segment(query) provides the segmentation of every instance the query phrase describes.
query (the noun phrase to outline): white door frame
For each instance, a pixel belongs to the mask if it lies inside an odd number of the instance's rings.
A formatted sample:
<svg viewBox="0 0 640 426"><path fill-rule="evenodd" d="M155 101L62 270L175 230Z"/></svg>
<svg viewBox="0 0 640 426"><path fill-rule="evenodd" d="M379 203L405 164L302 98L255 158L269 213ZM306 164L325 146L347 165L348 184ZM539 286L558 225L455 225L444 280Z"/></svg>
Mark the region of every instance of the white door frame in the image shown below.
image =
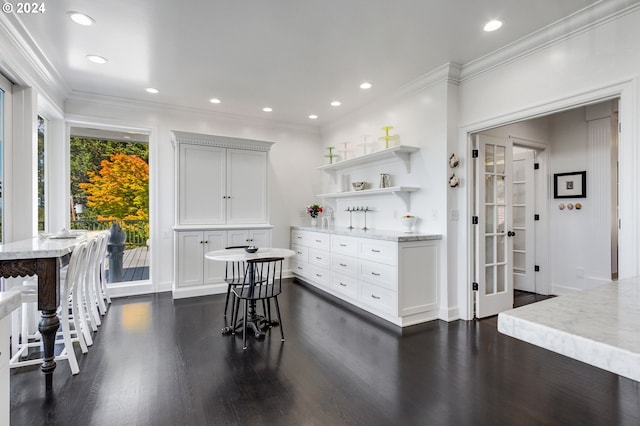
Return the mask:
<svg viewBox="0 0 640 426"><path fill-rule="evenodd" d="M506 125L552 114L612 99L619 98L619 121L622 125L619 135L619 146L618 157L620 161L620 221L624 232L619 232L619 279L640 275L640 265L638 261L640 236L636 218L640 217L637 195L640 190L639 179L639 156L640 148L635 145L637 122L634 116L637 103L637 78L631 78L626 80L615 82L606 86L523 109L510 114L488 118L478 122L459 126L459 150L466 153L466 158L471 158L473 148L471 134ZM458 304L461 318L467 320L473 319L473 296L472 283L474 262L471 220L468 220L459 240L466 242L466 261L461 266L466 267L466 273L461 273L458 283ZM460 217L471 218L474 199L474 188L470 185L466 185L466 197L463 208L465 214ZM467 167L464 173L467 182L473 182L472 167Z"/></svg>

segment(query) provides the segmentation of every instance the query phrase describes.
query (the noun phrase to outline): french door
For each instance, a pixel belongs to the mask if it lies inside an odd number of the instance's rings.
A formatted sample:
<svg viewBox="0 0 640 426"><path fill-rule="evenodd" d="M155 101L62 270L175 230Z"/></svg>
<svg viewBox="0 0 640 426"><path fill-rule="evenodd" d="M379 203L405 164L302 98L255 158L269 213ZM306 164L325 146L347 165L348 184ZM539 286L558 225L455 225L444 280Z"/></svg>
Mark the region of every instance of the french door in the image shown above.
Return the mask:
<svg viewBox="0 0 640 426"><path fill-rule="evenodd" d="M535 194L534 173L535 153L532 149L513 154L513 179L512 183L513 193L513 230L515 234L513 238L513 261L514 289L535 293L536 289L535 272L535 237L534 220Z"/></svg>
<svg viewBox="0 0 640 426"><path fill-rule="evenodd" d="M474 149L478 151L475 163L475 215L478 224L474 225L475 247L475 257L474 280L478 285L475 299L476 317L481 318L494 315L513 307L513 238L516 234L513 230L512 177L513 146L509 139L496 138L484 135L474 135Z"/></svg>

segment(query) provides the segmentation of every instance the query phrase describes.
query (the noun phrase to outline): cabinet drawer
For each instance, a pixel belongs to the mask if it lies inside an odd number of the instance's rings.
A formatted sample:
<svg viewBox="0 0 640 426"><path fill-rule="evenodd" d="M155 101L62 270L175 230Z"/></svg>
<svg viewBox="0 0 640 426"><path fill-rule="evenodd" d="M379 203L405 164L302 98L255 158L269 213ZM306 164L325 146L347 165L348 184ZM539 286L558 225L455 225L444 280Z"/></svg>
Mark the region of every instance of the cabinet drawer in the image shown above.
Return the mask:
<svg viewBox="0 0 640 426"><path fill-rule="evenodd" d="M397 293L384 288L379 287L375 285L370 284L360 281L360 287L359 300L366 304L382 311L395 315L397 308Z"/></svg>
<svg viewBox="0 0 640 426"><path fill-rule="evenodd" d="M291 244L304 245L306 245L306 242L308 238L308 234L306 232L298 230L292 230L291 233Z"/></svg>
<svg viewBox="0 0 640 426"><path fill-rule="evenodd" d="M384 263L388 265L397 265L397 243L395 242L367 239L364 238L360 240L359 258Z"/></svg>
<svg viewBox="0 0 640 426"><path fill-rule="evenodd" d="M308 248L308 260L310 264L324 268L329 269L331 264L331 256L329 252L312 248Z"/></svg>
<svg viewBox="0 0 640 426"><path fill-rule="evenodd" d="M350 256L356 257L358 254L358 239L353 237L344 236L336 235L331 235L331 251L334 253L338 253Z"/></svg>
<svg viewBox="0 0 640 426"><path fill-rule="evenodd" d="M306 240L305 241L305 245L322 250L329 251L331 247L331 234L326 234L314 232L308 232L305 236Z"/></svg>
<svg viewBox="0 0 640 426"><path fill-rule="evenodd" d="M308 248L304 246L296 244L292 244L291 247L292 250L295 251L294 260L300 262L308 262Z"/></svg>
<svg viewBox="0 0 640 426"><path fill-rule="evenodd" d="M358 275L358 262L357 258L353 257L336 254L332 253L332 269L333 271L354 276L354 277Z"/></svg>
<svg viewBox="0 0 640 426"><path fill-rule="evenodd" d="M309 273L308 277L315 282L330 288L331 282L331 273L329 270L310 265L308 268L310 273Z"/></svg>
<svg viewBox="0 0 640 426"><path fill-rule="evenodd" d="M386 265L380 263L361 260L359 262L359 277L360 279L388 289L394 291L397 289L397 267Z"/></svg>
<svg viewBox="0 0 640 426"><path fill-rule="evenodd" d="M292 272L296 274L301 276L306 277L309 275L309 267L307 263L302 262L298 262L294 260L291 264L291 268Z"/></svg>
<svg viewBox="0 0 640 426"><path fill-rule="evenodd" d="M358 287L359 289L358 281L356 278L337 273L333 273L332 280L333 288L337 291L353 298L358 298Z"/></svg>

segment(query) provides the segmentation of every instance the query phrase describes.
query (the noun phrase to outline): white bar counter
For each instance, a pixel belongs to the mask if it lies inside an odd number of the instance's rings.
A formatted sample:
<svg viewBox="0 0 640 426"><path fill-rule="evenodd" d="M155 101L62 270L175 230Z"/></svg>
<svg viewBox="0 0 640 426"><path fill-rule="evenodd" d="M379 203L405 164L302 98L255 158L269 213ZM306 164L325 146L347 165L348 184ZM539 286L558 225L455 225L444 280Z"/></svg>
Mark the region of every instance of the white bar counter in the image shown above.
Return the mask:
<svg viewBox="0 0 640 426"><path fill-rule="evenodd" d="M498 330L502 333L603 369L636 381L640 381L640 277L611 283L603 286L539 302L501 313L498 317Z"/></svg>

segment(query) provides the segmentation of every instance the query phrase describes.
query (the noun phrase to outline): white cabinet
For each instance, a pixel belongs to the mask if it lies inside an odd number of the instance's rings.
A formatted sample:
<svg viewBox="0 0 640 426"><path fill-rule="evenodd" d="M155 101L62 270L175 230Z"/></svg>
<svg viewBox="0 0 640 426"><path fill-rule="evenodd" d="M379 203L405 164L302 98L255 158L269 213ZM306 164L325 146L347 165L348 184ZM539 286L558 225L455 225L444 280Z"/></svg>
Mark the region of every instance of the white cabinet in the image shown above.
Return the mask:
<svg viewBox="0 0 640 426"><path fill-rule="evenodd" d="M204 257L205 252L224 249L227 245L227 232L223 231L186 231L188 232L177 232L177 261L176 265L177 271L177 286L182 287L207 284L212 284L224 280L224 264L221 262L213 262L207 261Z"/></svg>
<svg viewBox="0 0 640 426"><path fill-rule="evenodd" d="M173 131L176 148L176 177L177 225L218 225L263 224L268 223L268 151L273 143L269 142Z"/></svg>
<svg viewBox="0 0 640 426"><path fill-rule="evenodd" d="M178 185L179 225L205 225L263 223L267 222L267 153L188 144L181 144L179 151L180 160L179 165Z"/></svg>
<svg viewBox="0 0 640 426"><path fill-rule="evenodd" d="M226 291L227 287L224 281L225 269L225 263L206 259L205 254L210 251L221 250L229 246L255 245L259 247L271 247L271 227L266 228L222 230L218 229L202 230L175 229L175 274L173 292L173 298L180 298L222 293ZM246 242L247 238L251 242Z"/></svg>
<svg viewBox="0 0 640 426"><path fill-rule="evenodd" d="M437 290L439 273L439 235L427 235L406 237L401 233L393 240L377 239L374 232L364 236L350 236L330 231L322 232L293 229L291 233L291 247L296 253L292 265L292 272L304 281L365 310L401 326L406 326L439 318ZM389 233L385 233L385 238L389 238Z"/></svg>
<svg viewBox="0 0 640 426"><path fill-rule="evenodd" d="M228 231L228 239L227 246L247 246L266 247L270 246L270 230L262 229L254 229L250 230L244 229Z"/></svg>
<svg viewBox="0 0 640 426"><path fill-rule="evenodd" d="M204 259L205 253L231 246L254 245L260 247L271 246L271 227L268 223L268 155L272 142L252 140L176 131L172 131L174 145L176 149L176 219L174 247L174 273L173 298L189 297L226 292L224 280L224 263Z"/></svg>

